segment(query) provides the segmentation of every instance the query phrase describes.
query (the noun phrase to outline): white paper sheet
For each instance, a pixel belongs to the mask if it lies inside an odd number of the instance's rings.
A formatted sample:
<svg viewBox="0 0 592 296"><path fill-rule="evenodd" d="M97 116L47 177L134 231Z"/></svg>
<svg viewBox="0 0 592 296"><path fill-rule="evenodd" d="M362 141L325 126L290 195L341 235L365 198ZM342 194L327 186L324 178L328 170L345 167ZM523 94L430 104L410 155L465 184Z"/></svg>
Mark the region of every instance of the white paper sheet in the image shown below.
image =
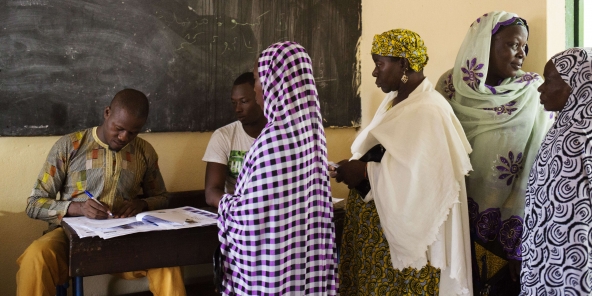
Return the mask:
<svg viewBox="0 0 592 296"><path fill-rule="evenodd" d="M64 219L72 228L80 238L94 236L98 236L105 239L141 232L188 228L213 225L217 224L217 215L213 213L191 207L182 207L180 208L145 212L135 217L127 218L100 220L95 220L84 217L68 217ZM103 221L110 221L107 223L112 223L113 227L105 227L107 224ZM120 220L121 223L110 222L112 220ZM164 220L166 218L172 220Z"/></svg>
<svg viewBox="0 0 592 296"><path fill-rule="evenodd" d="M100 219L102 220L94 219L90 219L86 217L83 216L79 217L66 217L62 219L72 226L73 224L85 227L98 228L111 228L123 225L132 223L136 221L136 217L122 218L118 218Z"/></svg>

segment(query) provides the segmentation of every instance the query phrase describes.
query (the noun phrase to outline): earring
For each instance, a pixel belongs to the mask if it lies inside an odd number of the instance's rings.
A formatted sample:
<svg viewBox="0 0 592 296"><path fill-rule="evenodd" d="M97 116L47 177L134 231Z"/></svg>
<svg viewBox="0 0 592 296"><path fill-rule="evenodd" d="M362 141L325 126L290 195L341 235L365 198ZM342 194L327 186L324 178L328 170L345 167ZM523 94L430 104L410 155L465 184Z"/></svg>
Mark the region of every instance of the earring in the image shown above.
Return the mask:
<svg viewBox="0 0 592 296"><path fill-rule="evenodd" d="M401 76L401 80L404 84L405 83L408 81L408 77L406 74L407 67L404 71L402 78Z"/></svg>

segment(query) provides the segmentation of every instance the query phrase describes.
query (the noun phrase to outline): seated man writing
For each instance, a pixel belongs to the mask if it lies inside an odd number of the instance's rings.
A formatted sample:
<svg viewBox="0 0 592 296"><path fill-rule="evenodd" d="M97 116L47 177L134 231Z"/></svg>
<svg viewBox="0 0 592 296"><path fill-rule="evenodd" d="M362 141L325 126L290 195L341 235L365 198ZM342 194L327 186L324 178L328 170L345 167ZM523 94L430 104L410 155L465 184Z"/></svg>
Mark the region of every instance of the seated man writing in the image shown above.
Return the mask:
<svg viewBox="0 0 592 296"><path fill-rule="evenodd" d="M17 260L20 267L17 273L17 295L55 295L56 285L65 283L68 279L68 239L59 225L63 217L72 216L84 216L94 219L107 219L111 212L115 218L131 217L145 210L152 210L166 207L168 203L166 188L158 166L158 157L152 146L144 140L136 137L144 125L148 116L149 106L148 100L142 92L131 89L126 89L117 93L109 106L105 108L103 123L99 126L76 132L62 137L54 144L40 173L27 203L26 211L29 217L49 222L49 228L43 236L32 243ZM179 267L151 269L141 272L132 272L121 274L125 279L148 275L150 283L150 289L154 295L186 295L182 275ZM90 200L85 191L95 196L100 203ZM143 199L136 198L141 190L147 198Z"/></svg>
<svg viewBox="0 0 592 296"><path fill-rule="evenodd" d="M205 182L205 188L206 202L211 206L217 207L221 198L224 193L234 193L236 180L241 169L244 157L267 123L267 119L264 115L261 107L257 105L255 98L254 86L255 80L252 72L246 72L237 77L234 83L231 93L232 104L238 120L218 129L213 133L203 158L201 159L207 163Z"/></svg>

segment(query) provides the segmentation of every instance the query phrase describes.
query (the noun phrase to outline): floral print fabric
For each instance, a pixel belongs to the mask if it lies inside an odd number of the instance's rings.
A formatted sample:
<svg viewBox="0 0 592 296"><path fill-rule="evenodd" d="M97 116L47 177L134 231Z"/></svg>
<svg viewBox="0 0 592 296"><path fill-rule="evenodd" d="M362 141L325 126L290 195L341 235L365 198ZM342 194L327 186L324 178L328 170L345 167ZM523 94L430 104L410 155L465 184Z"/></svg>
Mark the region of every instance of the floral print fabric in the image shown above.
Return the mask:
<svg viewBox="0 0 592 296"><path fill-rule="evenodd" d="M471 61L467 60L466 63L466 68L461 66L461 70L466 76L463 77L463 81L470 87L473 89L477 89L481 83L481 79L483 79L484 75L481 71L484 65L483 63L477 64L475 57Z"/></svg>
<svg viewBox="0 0 592 296"><path fill-rule="evenodd" d="M429 59L427 53L427 49L424 42L418 34L412 31L404 29L394 29L374 36L371 53L383 56L387 56L405 58L408 60L412 69L417 72L421 71L426 65Z"/></svg>
<svg viewBox="0 0 592 296"><path fill-rule="evenodd" d="M435 268L428 264L421 269L407 268L401 270L393 269L391 261L388 243L384 236L374 201L365 203L355 190L351 190L347 202L347 209L344 228L343 239L340 261L340 296L357 295L439 295L440 269Z"/></svg>
<svg viewBox="0 0 592 296"><path fill-rule="evenodd" d="M469 214L474 234L480 241L483 244L494 241L502 245L507 254L507 258L518 260L521 258L520 243L522 231L522 218L518 216L514 216L502 221L501 216L501 212L499 208L489 208L482 212L479 212L479 206L469 197Z"/></svg>

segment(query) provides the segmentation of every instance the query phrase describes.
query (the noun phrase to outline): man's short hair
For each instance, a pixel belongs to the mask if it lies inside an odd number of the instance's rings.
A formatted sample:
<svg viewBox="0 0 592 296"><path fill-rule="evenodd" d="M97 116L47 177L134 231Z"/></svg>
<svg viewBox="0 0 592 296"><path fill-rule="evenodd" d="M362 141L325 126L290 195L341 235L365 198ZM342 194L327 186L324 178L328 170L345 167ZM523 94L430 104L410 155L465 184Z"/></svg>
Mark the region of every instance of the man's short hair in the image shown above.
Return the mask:
<svg viewBox="0 0 592 296"><path fill-rule="evenodd" d="M132 115L138 118L147 118L149 111L149 103L147 98L145 94L137 90L133 89L125 89L120 91L116 94L111 102L110 106L113 111L120 109L126 110L128 114Z"/></svg>
<svg viewBox="0 0 592 296"><path fill-rule="evenodd" d="M233 85L240 85L245 83L249 83L250 85L254 87L255 81L254 74L251 72L247 72L243 73L235 79Z"/></svg>

